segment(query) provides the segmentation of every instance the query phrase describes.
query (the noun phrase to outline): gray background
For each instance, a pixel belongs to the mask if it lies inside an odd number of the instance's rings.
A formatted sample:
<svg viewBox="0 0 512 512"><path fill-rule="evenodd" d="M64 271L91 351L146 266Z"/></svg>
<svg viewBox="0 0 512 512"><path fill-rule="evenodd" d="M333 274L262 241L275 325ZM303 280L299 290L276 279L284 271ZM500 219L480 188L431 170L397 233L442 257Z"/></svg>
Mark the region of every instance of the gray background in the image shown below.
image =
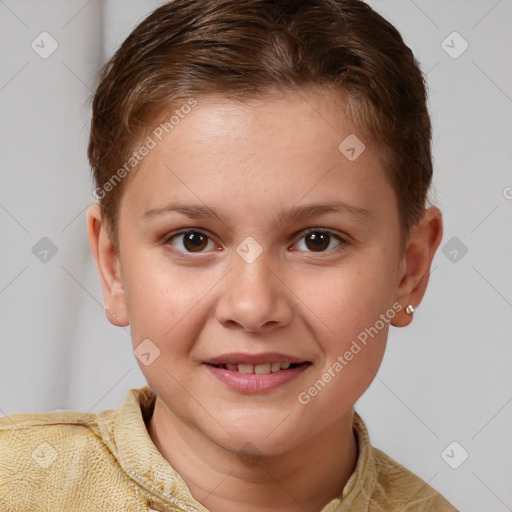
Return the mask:
<svg viewBox="0 0 512 512"><path fill-rule="evenodd" d="M512 509L512 435L512 342L512 221L512 0L388 0L369 3L400 29L407 44L412 48L427 75L434 132L435 182L431 200L444 211L445 236L435 260L429 290L410 327L391 330L388 348L380 373L356 408L368 425L372 443L426 480L462 511L500 512ZM146 384L132 353L129 329L114 328L105 318L100 284L86 237L85 210L94 201L86 151L91 96L100 67L141 18L163 2L158 1L0 0L0 36L2 63L0 70L0 131L2 154L0 172L0 321L1 331L0 386L0 415L61 409L96 411L120 406L128 389ZM44 60L30 46L46 30L58 43L58 49ZM58 252L40 253L49 247L42 237L49 238ZM463 449L470 455L461 465Z"/></svg>

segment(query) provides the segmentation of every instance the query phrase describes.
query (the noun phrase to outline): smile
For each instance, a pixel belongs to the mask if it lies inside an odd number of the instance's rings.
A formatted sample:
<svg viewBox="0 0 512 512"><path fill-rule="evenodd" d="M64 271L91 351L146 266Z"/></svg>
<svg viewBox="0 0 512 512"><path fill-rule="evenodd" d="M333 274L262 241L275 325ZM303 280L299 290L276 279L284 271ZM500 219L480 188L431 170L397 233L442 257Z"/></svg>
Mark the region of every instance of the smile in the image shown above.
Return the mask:
<svg viewBox="0 0 512 512"><path fill-rule="evenodd" d="M204 363L202 366L206 368L212 376L230 390L244 394L255 394L269 392L287 384L291 382L297 378L312 365L310 362L275 362L271 363L250 364L246 363Z"/></svg>
<svg viewBox="0 0 512 512"><path fill-rule="evenodd" d="M251 374L264 375L278 372L281 370L287 370L299 366L299 363L290 363L288 362L284 363L274 362L276 363L256 364L257 365L249 364L224 364L212 365L218 368L223 368L228 370L246 374Z"/></svg>

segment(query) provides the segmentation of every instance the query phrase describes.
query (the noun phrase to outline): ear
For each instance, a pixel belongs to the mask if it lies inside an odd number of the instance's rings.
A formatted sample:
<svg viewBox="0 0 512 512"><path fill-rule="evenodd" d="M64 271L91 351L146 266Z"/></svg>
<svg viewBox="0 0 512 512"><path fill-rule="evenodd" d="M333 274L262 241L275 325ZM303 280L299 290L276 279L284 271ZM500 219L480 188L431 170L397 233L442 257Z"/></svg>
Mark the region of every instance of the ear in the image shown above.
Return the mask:
<svg viewBox="0 0 512 512"><path fill-rule="evenodd" d="M434 206L426 209L420 221L412 227L408 239L405 253L401 262L402 271L400 281L396 292L395 301L401 304L403 308L394 318L391 323L398 328L411 324L413 315L406 312L406 308L409 304L416 308L420 303L425 293L429 279L432 261L443 235L442 212Z"/></svg>
<svg viewBox="0 0 512 512"><path fill-rule="evenodd" d="M122 327L129 325L123 284L122 280L119 256L109 237L108 226L102 214L98 204L94 204L89 207L86 215L87 229L90 247L97 266L101 282L105 307L108 320L114 325Z"/></svg>

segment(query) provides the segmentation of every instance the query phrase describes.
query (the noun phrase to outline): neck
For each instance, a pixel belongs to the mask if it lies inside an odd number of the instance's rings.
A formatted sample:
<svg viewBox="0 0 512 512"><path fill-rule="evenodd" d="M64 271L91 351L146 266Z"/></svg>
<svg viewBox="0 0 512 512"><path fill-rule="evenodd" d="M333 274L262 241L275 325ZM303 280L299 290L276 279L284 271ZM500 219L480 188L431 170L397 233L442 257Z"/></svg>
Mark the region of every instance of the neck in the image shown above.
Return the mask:
<svg viewBox="0 0 512 512"><path fill-rule="evenodd" d="M320 511L329 501L340 496L344 487L354 470L357 459L357 443L352 429L353 411L350 411L328 427L285 453L269 456L251 453L249 449L243 454L230 452L207 439L202 433L177 419L157 398L153 414L148 423L148 432L156 447L186 483L193 497L212 512L222 512L226 510L236 510L240 512L289 512Z"/></svg>

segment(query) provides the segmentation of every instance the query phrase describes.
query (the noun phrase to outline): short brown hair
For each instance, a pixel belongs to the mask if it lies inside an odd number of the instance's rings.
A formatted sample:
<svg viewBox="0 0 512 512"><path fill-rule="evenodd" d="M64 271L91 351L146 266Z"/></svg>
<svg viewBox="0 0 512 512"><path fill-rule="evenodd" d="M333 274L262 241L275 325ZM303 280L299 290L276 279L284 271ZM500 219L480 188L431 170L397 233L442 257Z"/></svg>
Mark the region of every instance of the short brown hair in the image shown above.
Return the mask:
<svg viewBox="0 0 512 512"><path fill-rule="evenodd" d="M157 9L137 26L102 70L94 99L88 154L96 185L102 192L99 198L102 212L108 223L113 244L118 242L118 207L127 178L113 184L112 179L128 160L151 126L167 112L191 98L220 93L230 98L255 98L275 90L292 90L310 86L335 87L346 98L352 122L380 148L387 175L397 195L403 245L409 229L422 217L432 177L431 125L427 109L424 78L412 53L394 27L361 0L173 0Z"/></svg>

